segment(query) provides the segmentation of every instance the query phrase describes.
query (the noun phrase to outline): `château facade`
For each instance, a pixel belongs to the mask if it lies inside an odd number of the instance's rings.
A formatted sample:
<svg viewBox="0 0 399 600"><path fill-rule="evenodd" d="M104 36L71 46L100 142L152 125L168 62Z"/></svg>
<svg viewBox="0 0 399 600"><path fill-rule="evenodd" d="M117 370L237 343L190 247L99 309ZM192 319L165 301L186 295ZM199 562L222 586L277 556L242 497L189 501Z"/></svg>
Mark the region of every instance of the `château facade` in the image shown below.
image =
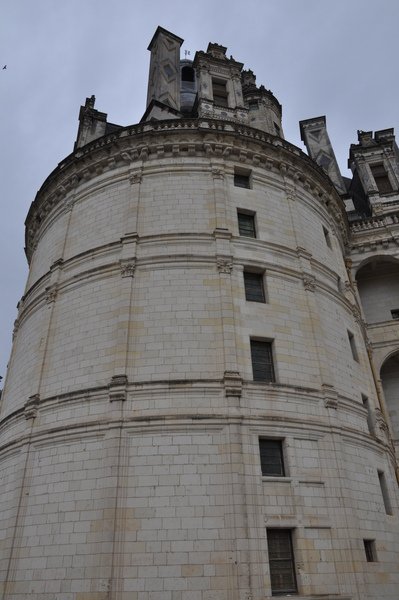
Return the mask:
<svg viewBox="0 0 399 600"><path fill-rule="evenodd" d="M19 302L12 351L0 405L0 598L8 600L266 600L276 596L293 596L305 600L398 600L399 581L399 473L394 449L399 440L399 155L392 129L358 133L358 142L350 147L351 180L341 176L322 116L299 124L307 154L284 139L279 101L217 43L196 53L193 61L179 59L182 39L159 26L150 44L151 57L146 111L139 124L124 127L107 122L107 115L95 109L94 95L80 108L78 136L73 150L44 181L26 218L26 253L30 268L24 296Z"/></svg>

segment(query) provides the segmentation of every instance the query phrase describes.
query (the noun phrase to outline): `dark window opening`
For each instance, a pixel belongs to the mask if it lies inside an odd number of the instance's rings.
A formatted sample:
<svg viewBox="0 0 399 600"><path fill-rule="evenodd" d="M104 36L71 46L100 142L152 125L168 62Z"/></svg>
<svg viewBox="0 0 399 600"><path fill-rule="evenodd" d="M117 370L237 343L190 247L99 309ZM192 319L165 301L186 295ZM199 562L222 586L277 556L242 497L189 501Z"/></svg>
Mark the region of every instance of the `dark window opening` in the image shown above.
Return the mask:
<svg viewBox="0 0 399 600"><path fill-rule="evenodd" d="M362 541L364 542L364 546L366 558L367 562L377 562L377 559L375 545L375 540L365 539Z"/></svg>
<svg viewBox="0 0 399 600"><path fill-rule="evenodd" d="M259 273L244 271L244 276L245 296L247 301L251 301L265 303L265 297L263 281L263 274Z"/></svg>
<svg viewBox="0 0 399 600"><path fill-rule="evenodd" d="M391 311L392 319L396 319L395 320L399 319L399 309L394 309L392 310Z"/></svg>
<svg viewBox="0 0 399 600"><path fill-rule="evenodd" d="M238 212L238 221L239 235L247 237L256 238L255 219L254 214L250 214L246 213Z"/></svg>
<svg viewBox="0 0 399 600"><path fill-rule="evenodd" d="M259 108L259 104L258 100L251 100L250 102L249 100L248 106L250 111L255 110L257 110Z"/></svg>
<svg viewBox="0 0 399 600"><path fill-rule="evenodd" d="M234 174L234 186L249 189L251 188L250 175L250 171L245 172L244 170L239 170L235 169Z"/></svg>
<svg viewBox="0 0 399 600"><path fill-rule="evenodd" d="M270 576L272 595L283 595L297 592L297 588L294 564L294 557L292 545L292 532L288 529L267 529L267 537L269 558Z"/></svg>
<svg viewBox="0 0 399 600"><path fill-rule="evenodd" d="M234 184L236 187L247 188L245 189L250 189L250 182L249 177L250 176L236 173L234 175Z"/></svg>
<svg viewBox="0 0 399 600"><path fill-rule="evenodd" d="M250 343L253 374L253 381L274 382L275 380L275 376L273 363L272 346L272 342L266 341L251 340Z"/></svg>
<svg viewBox="0 0 399 600"><path fill-rule="evenodd" d="M228 107L228 96L226 84L226 81L212 80L213 96L214 104L224 107Z"/></svg>
<svg viewBox="0 0 399 600"><path fill-rule="evenodd" d="M279 124L278 126L275 122L274 124L274 128L275 128L276 135L280 136L281 132L281 128L280 130Z"/></svg>
<svg viewBox="0 0 399 600"><path fill-rule="evenodd" d="M188 66L184 66L181 71L181 80L184 81L189 82L193 82L195 81L194 70L193 68Z"/></svg>
<svg viewBox="0 0 399 600"><path fill-rule="evenodd" d="M354 334L348 330L347 333L353 359L357 362L359 362L357 350L354 337Z"/></svg>
<svg viewBox="0 0 399 600"><path fill-rule="evenodd" d="M378 189L379 193L384 194L389 193L393 191L393 189L384 165L381 162L380 164L370 165L370 168L376 184Z"/></svg>
<svg viewBox="0 0 399 600"><path fill-rule="evenodd" d="M269 439L264 439L260 438L259 441L260 457L262 476L274 476L283 477L285 474L283 456L283 448L281 440Z"/></svg>

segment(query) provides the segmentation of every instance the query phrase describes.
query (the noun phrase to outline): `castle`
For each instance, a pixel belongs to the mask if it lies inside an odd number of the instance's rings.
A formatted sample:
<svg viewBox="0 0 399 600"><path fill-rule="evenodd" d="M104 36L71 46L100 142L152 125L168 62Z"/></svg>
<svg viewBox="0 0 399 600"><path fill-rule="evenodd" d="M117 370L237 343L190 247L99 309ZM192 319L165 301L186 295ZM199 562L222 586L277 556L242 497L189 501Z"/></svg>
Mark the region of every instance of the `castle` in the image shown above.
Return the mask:
<svg viewBox="0 0 399 600"><path fill-rule="evenodd" d="M1 401L0 424L0 597L5 600L262 600L281 595L313 600L398 600L399 516L398 471L394 450L399 437L399 156L393 131L358 132L358 142L350 147L351 180L341 176L322 116L300 122L307 154L284 139L281 106L276 97L220 45L212 43L191 60L180 60L181 38L158 26L149 46L151 54L147 106L141 123L124 127L109 122L95 107L94 95L81 107L76 147L43 182L26 219L26 253L30 268L25 293L19 303L12 352Z"/></svg>

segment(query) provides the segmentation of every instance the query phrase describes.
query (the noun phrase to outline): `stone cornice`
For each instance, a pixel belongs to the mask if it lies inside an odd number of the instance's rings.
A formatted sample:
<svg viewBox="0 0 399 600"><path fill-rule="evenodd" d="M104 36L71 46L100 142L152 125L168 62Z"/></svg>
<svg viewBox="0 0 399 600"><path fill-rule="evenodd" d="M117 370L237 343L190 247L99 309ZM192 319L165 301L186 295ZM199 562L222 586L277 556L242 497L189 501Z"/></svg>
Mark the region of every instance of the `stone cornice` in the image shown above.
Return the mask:
<svg viewBox="0 0 399 600"><path fill-rule="evenodd" d="M345 241L348 235L348 228L345 209L328 176L300 149L280 138L242 124L229 121L206 119L182 119L178 120L151 122L126 127L98 139L77 150L63 160L44 182L31 206L26 219L26 253L29 262L34 250L37 235L44 221L54 208L62 203L65 205L78 186L109 171L122 167L131 168L133 162L144 162L149 158L184 156L226 157L249 165L273 167L278 170L283 169L285 173L310 190L316 198L326 206L339 226Z"/></svg>

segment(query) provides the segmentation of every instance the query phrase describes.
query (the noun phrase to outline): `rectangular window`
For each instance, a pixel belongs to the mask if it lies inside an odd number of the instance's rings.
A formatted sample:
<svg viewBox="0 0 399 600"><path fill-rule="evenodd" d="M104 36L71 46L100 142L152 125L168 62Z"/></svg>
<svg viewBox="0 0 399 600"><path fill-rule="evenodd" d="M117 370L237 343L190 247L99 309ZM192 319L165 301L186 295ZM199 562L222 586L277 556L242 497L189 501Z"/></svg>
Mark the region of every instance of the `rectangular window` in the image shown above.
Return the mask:
<svg viewBox="0 0 399 600"><path fill-rule="evenodd" d="M250 340L253 375L254 381L273 382L275 381L275 377L273 364L272 347L272 342L266 341Z"/></svg>
<svg viewBox="0 0 399 600"><path fill-rule="evenodd" d="M325 239L325 241L327 245L331 250L332 248L331 239L330 234L328 230L328 229L323 226L323 231Z"/></svg>
<svg viewBox="0 0 399 600"><path fill-rule="evenodd" d="M378 471L378 475L382 496L386 514L391 515L392 515L392 509L388 492L388 489L386 481L385 473L382 471Z"/></svg>
<svg viewBox="0 0 399 600"><path fill-rule="evenodd" d="M348 330L347 333L348 334L348 338L352 354L354 360L358 362L359 361L358 356L357 350L354 337L354 334Z"/></svg>
<svg viewBox="0 0 399 600"><path fill-rule="evenodd" d="M239 235L247 237L256 238L255 222L255 218L254 214L246 213L238 211L238 221Z"/></svg>
<svg viewBox="0 0 399 600"><path fill-rule="evenodd" d="M283 477L285 474L283 456L283 448L281 440L259 438L260 457L262 476L276 476Z"/></svg>
<svg viewBox="0 0 399 600"><path fill-rule="evenodd" d="M395 309L391 310L392 319L398 320L399 318L399 309Z"/></svg>
<svg viewBox="0 0 399 600"><path fill-rule="evenodd" d="M265 301L265 297L263 281L263 274L254 272L244 271L244 277L245 295L247 301L259 302L264 303Z"/></svg>
<svg viewBox="0 0 399 600"><path fill-rule="evenodd" d="M228 107L228 96L226 84L226 81L214 79L212 80L213 96L214 104L224 107Z"/></svg>
<svg viewBox="0 0 399 600"><path fill-rule="evenodd" d="M259 104L258 100L250 100L248 103L249 110L257 110L259 108Z"/></svg>
<svg viewBox="0 0 399 600"><path fill-rule="evenodd" d="M288 529L267 529L267 536L269 559L270 575L272 595L283 595L297 592L297 587L295 574L293 548L292 547L292 532Z"/></svg>
<svg viewBox="0 0 399 600"><path fill-rule="evenodd" d="M370 165L370 168L375 181L377 187L380 194L384 194L392 192L393 190L392 186L389 179L388 174L383 164L379 162L379 164Z"/></svg>
<svg viewBox="0 0 399 600"><path fill-rule="evenodd" d="M362 541L364 542L364 546L366 558L367 562L377 562L377 559L375 545L375 540L365 539Z"/></svg>
<svg viewBox="0 0 399 600"><path fill-rule="evenodd" d="M250 178L251 172L252 171L239 168L235 168L234 171L234 186L243 188L247 189L251 189L251 182Z"/></svg>

